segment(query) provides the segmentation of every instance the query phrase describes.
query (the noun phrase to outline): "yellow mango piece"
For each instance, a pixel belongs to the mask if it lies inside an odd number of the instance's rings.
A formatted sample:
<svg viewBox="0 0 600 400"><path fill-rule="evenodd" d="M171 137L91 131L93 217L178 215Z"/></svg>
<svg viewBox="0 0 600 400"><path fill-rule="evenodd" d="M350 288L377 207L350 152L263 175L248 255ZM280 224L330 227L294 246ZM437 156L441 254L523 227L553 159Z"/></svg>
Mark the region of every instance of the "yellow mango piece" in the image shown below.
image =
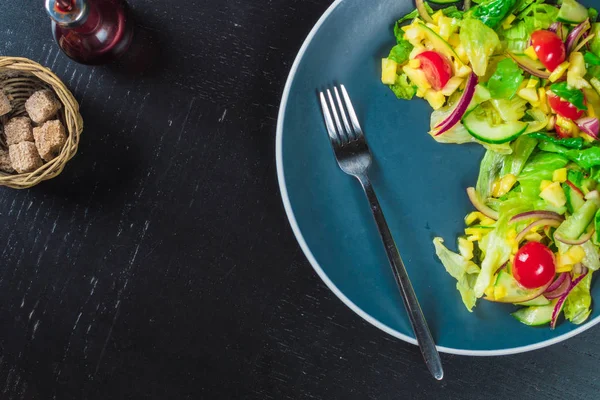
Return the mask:
<svg viewBox="0 0 600 400"><path fill-rule="evenodd" d="M567 169L565 168L561 168L559 169L558 169L553 172L553 176L552 180L555 182L557 182L564 183L567 179Z"/></svg>
<svg viewBox="0 0 600 400"><path fill-rule="evenodd" d="M532 45L524 51L525 56L526 55L533 60L537 61L538 59L537 55Z"/></svg>
<svg viewBox="0 0 600 400"><path fill-rule="evenodd" d="M564 74L568 69L570 65L569 61L565 61L557 67L556 68L550 75L549 80L554 83L555 82L563 76Z"/></svg>
<svg viewBox="0 0 600 400"><path fill-rule="evenodd" d="M547 180L542 180L540 184L540 191L542 191L552 184L552 182Z"/></svg>
<svg viewBox="0 0 600 400"><path fill-rule="evenodd" d="M575 245L570 248L567 252L567 254L574 265L575 264L581 262L585 257L585 252L581 246L577 245Z"/></svg>
<svg viewBox="0 0 600 400"><path fill-rule="evenodd" d="M381 80L383 84L389 85L393 85L396 80L397 62L393 60L386 58L382 58L382 71Z"/></svg>

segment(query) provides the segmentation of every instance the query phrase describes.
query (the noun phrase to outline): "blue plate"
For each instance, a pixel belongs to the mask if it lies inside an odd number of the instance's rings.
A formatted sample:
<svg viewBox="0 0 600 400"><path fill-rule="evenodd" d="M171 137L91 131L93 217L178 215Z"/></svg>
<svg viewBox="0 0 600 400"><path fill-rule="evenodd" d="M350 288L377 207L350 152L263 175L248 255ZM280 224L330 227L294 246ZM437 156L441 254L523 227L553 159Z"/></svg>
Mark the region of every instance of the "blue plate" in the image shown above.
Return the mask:
<svg viewBox="0 0 600 400"><path fill-rule="evenodd" d="M480 301L472 314L465 310L454 282L435 256L431 238L441 235L451 247L464 227L463 216L472 209L464 189L475 183L483 150L479 145L446 145L436 143L427 133L431 110L424 100L400 101L380 81L380 61L394 44L392 29L395 20L413 9L413 2L406 0L338 0L328 9L307 38L292 68L283 97L278 122L276 155L280 187L287 215L299 243L312 266L327 285L345 304L370 323L396 337L411 343L416 342L366 200L357 182L339 169L335 161L322 118L316 91L333 82L346 84L375 158L371 176L392 232L405 263L435 340L441 352L470 355L497 355L523 352L547 346L573 336L600 322L600 307L596 306L588 322L580 327L562 322L556 329L527 327L509 316L513 306ZM597 298L600 286L595 283L592 294Z"/></svg>

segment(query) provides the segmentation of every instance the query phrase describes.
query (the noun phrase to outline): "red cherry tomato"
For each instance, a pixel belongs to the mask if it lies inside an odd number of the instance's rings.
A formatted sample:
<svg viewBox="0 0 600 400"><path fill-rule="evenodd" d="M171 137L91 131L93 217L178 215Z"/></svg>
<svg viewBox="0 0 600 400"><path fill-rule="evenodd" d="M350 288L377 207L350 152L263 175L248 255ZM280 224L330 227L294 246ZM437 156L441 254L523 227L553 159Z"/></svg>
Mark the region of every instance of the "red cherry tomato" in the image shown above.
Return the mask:
<svg viewBox="0 0 600 400"><path fill-rule="evenodd" d="M419 60L421 65L420 68L424 73L428 81L434 90L441 90L446 85L450 78L452 73L452 67L448 60L440 54L434 51L426 51L419 54L414 58Z"/></svg>
<svg viewBox="0 0 600 400"><path fill-rule="evenodd" d="M584 113L584 110L578 110L574 105L567 101L562 99L554 94L549 94L548 99L550 106L555 112L565 118L576 120L582 117Z"/></svg>
<svg viewBox="0 0 600 400"><path fill-rule="evenodd" d="M515 279L523 286L531 289L541 287L551 282L556 273L556 267L553 253L547 247L540 243L536 242L529 242L519 249L515 256L512 272Z"/></svg>
<svg viewBox="0 0 600 400"><path fill-rule="evenodd" d="M566 52L564 43L558 36L558 35L550 31L544 30L539 30L532 33L531 39L534 50L539 59L546 68L550 71L555 71L553 70L566 60Z"/></svg>

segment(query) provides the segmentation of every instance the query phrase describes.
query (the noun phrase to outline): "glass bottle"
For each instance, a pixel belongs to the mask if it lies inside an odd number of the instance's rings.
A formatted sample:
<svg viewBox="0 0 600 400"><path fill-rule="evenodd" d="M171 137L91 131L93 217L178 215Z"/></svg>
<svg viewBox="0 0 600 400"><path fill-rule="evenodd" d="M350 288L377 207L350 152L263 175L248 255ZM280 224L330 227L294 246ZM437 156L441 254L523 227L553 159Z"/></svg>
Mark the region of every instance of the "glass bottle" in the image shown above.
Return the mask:
<svg viewBox="0 0 600 400"><path fill-rule="evenodd" d="M82 64L97 65L112 61L123 55L128 49L133 37L133 22L129 15L127 4L124 0L45 0L46 11L52 19L52 29L54 37L62 51L73 60Z"/></svg>

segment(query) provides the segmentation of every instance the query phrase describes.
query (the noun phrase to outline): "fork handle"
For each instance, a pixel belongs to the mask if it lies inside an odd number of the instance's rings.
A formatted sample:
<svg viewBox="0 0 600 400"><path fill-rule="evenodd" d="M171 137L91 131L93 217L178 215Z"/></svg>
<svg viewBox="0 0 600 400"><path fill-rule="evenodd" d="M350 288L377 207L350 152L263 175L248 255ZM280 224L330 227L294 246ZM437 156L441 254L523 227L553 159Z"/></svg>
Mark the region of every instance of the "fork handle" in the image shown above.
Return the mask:
<svg viewBox="0 0 600 400"><path fill-rule="evenodd" d="M367 175L360 175L356 177L360 182L368 199L375 220L381 237L395 278L401 293L413 329L423 357L429 370L437 380L441 380L444 374L440 356L437 350L432 336L425 319L407 272L390 231L379 202L371 183Z"/></svg>

